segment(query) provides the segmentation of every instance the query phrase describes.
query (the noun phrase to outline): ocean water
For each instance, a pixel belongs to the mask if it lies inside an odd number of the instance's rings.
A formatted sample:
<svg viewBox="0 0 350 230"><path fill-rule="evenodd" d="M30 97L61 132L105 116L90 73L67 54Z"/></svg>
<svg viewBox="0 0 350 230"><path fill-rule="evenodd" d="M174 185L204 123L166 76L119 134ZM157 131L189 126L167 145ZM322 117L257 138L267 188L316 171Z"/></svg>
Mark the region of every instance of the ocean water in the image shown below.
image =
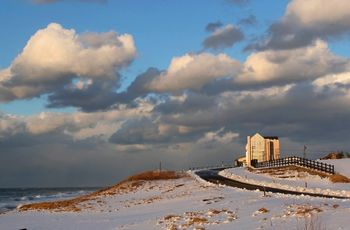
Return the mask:
<svg viewBox="0 0 350 230"><path fill-rule="evenodd" d="M19 205L37 202L49 201L66 199L71 198L90 193L99 189L100 188L93 188L90 187L86 188L0 188L0 213L8 211L15 209Z"/></svg>

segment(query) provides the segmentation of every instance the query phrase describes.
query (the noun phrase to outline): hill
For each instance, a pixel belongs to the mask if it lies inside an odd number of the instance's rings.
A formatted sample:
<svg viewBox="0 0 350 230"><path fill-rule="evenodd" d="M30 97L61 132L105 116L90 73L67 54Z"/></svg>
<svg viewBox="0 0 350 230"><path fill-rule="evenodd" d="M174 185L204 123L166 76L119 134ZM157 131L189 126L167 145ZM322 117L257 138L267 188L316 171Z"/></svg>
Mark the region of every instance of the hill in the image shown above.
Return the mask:
<svg viewBox="0 0 350 230"><path fill-rule="evenodd" d="M17 210L0 215L0 229L135 229L248 229L303 229L312 222L328 229L346 229L348 223L350 204L341 200L277 194L268 193L265 197L261 191L248 191L229 187L214 185L204 181L191 172L183 173L166 171L161 173L155 172L147 172L132 176L111 187L96 192L89 195L65 201L41 203L21 207Z"/></svg>

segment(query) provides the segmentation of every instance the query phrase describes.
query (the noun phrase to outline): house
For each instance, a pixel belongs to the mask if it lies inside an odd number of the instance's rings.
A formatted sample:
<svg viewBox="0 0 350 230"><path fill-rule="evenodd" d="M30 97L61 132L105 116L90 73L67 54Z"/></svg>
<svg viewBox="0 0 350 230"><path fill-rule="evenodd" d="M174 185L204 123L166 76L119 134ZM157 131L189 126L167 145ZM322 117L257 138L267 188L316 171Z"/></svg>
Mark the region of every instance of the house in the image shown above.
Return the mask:
<svg viewBox="0 0 350 230"><path fill-rule="evenodd" d="M257 160L257 162L259 162L271 160L278 159L280 154L279 149L279 141L278 137L274 136L268 136L264 137L262 136L258 133L257 133L253 136L248 136L247 138L246 153L246 162L248 166L250 166L252 160Z"/></svg>
<svg viewBox="0 0 350 230"><path fill-rule="evenodd" d="M237 168L238 167L248 164L246 162L246 156L241 156L243 157L240 157L236 159L235 158L234 164Z"/></svg>

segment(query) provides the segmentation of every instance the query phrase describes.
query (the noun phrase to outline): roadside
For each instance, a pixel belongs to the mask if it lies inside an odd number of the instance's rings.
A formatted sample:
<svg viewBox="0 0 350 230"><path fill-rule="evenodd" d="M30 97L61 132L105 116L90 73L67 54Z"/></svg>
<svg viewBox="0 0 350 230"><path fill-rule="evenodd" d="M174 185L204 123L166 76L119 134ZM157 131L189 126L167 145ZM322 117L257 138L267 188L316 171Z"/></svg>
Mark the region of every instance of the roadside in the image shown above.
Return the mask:
<svg viewBox="0 0 350 230"><path fill-rule="evenodd" d="M209 182L217 184L221 184L233 187L250 190L259 190L263 192L269 192L286 194L297 195L304 195L316 197L332 198L341 199L350 199L350 197L338 196L321 194L304 192L292 191L284 189L275 188L267 186L258 185L254 184L246 183L236 180L227 178L220 175L218 170L204 170L200 171L196 171L195 173L201 178Z"/></svg>

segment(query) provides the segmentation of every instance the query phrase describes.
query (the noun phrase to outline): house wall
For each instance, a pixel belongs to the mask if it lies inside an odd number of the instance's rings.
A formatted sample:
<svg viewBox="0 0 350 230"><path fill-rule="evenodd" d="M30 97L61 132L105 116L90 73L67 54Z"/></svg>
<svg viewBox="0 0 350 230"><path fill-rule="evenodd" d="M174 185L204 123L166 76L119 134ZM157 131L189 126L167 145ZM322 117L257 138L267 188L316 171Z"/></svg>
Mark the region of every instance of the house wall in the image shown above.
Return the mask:
<svg viewBox="0 0 350 230"><path fill-rule="evenodd" d="M247 165L250 165L251 159L251 137L249 136L247 136L247 140L246 151L246 159Z"/></svg>
<svg viewBox="0 0 350 230"><path fill-rule="evenodd" d="M247 138L246 153L246 159L247 165L249 165L250 167L251 160L256 159L260 162L265 161L271 160L280 158L279 157L279 140L277 139L266 139L259 134L258 133L253 136L248 136Z"/></svg>
<svg viewBox="0 0 350 230"><path fill-rule="evenodd" d="M261 135L257 134L251 138L251 158L253 159L257 159L259 163L260 162L265 160L265 151L266 153L265 144L265 140Z"/></svg>
<svg viewBox="0 0 350 230"><path fill-rule="evenodd" d="M273 140L274 144L274 159L279 159L280 153L280 145L279 140Z"/></svg>

